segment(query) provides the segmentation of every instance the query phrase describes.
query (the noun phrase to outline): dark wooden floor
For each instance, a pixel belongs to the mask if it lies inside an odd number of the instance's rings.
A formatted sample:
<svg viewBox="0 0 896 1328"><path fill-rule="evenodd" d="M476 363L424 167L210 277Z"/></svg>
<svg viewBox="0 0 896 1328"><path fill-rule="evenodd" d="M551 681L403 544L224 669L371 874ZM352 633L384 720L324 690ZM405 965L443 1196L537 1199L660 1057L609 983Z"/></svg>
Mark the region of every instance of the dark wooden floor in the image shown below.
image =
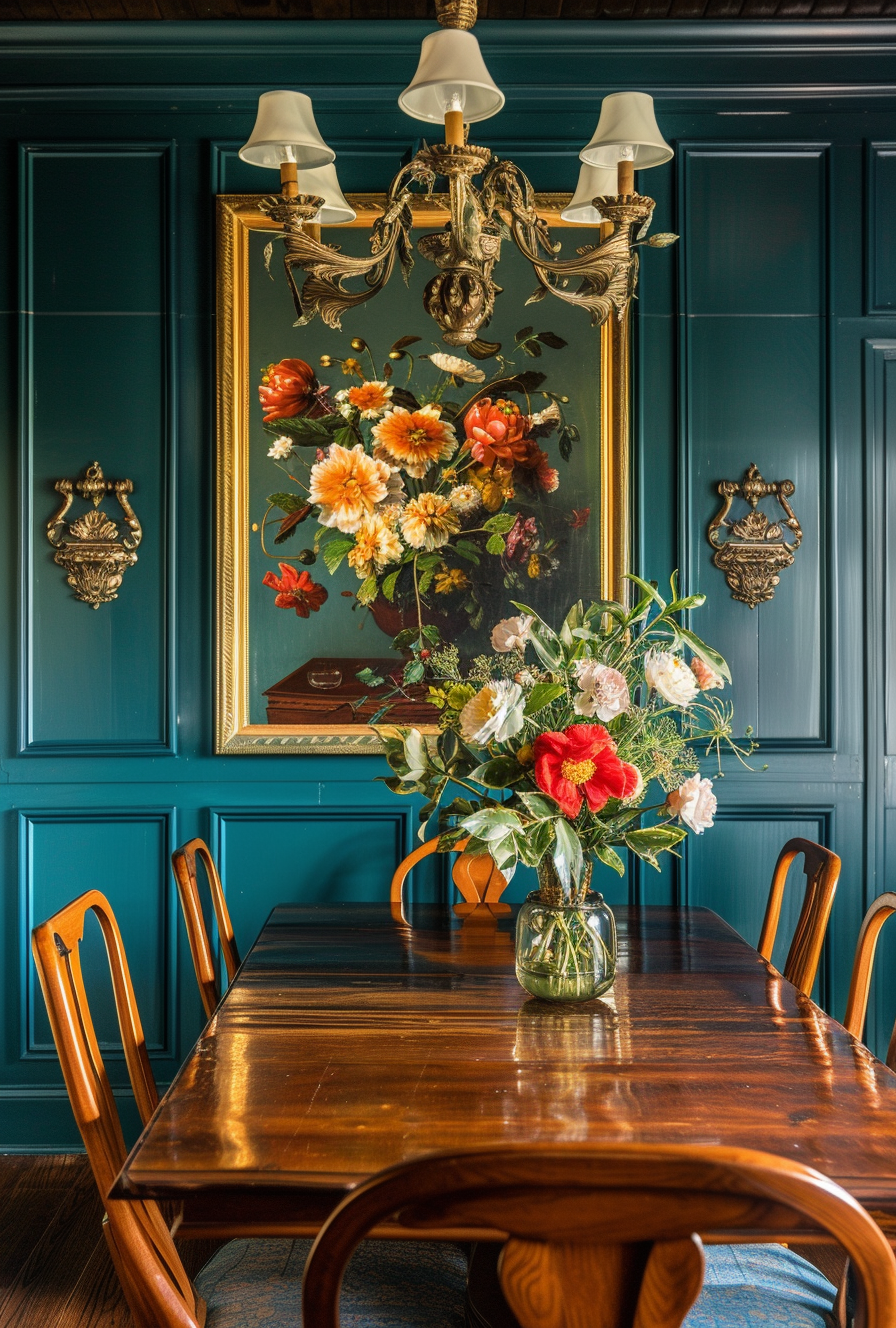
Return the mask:
<svg viewBox="0 0 896 1328"><path fill-rule="evenodd" d="M85 1156L52 1155L48 1156L0 1156L0 1328L132 1328L132 1320L125 1303L101 1232L102 1206ZM193 1274L216 1248L208 1243L184 1241L180 1247L187 1271Z"/></svg>

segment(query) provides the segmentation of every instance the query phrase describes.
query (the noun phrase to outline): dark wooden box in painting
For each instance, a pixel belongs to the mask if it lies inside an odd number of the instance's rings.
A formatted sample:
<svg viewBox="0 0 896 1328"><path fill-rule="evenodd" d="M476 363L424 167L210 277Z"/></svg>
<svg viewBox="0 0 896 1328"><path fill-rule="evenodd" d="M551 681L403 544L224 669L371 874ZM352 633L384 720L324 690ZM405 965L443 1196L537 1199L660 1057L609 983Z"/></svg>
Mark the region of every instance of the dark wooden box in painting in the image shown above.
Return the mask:
<svg viewBox="0 0 896 1328"><path fill-rule="evenodd" d="M405 661L393 658L374 660L313 658L264 692L267 702L267 720L269 724L301 725L317 722L366 724L383 705L384 698L395 684L401 681ZM413 700L400 701L391 707L383 722L398 724L433 725L438 712L424 700L428 688L418 683L406 689ZM342 674L342 682L336 687L322 687L311 684L310 675L336 671ZM387 680L378 687L365 686L356 676L357 670L368 667Z"/></svg>

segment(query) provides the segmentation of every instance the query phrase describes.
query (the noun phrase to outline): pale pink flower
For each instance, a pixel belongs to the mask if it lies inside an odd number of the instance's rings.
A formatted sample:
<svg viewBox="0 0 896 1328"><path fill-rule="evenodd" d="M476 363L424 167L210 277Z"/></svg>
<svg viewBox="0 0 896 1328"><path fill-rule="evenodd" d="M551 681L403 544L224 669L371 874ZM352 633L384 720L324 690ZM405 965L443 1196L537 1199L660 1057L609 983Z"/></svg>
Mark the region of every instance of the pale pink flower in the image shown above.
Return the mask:
<svg viewBox="0 0 896 1328"><path fill-rule="evenodd" d="M496 624L491 633L491 643L494 650L500 653L508 653L515 650L520 651L524 650L534 619L533 615L521 615L502 620Z"/></svg>
<svg viewBox="0 0 896 1328"><path fill-rule="evenodd" d="M705 829L713 827L713 819L717 809L717 800L712 791L712 781L695 773L675 790L667 795L665 807L672 815L677 817L689 828L697 834L702 834Z"/></svg>
<svg viewBox="0 0 896 1328"><path fill-rule="evenodd" d="M580 690L574 701L574 708L578 714L589 717L596 717L606 723L628 710L630 706L630 695L625 677L617 670L594 660L582 659L576 664L576 676Z"/></svg>

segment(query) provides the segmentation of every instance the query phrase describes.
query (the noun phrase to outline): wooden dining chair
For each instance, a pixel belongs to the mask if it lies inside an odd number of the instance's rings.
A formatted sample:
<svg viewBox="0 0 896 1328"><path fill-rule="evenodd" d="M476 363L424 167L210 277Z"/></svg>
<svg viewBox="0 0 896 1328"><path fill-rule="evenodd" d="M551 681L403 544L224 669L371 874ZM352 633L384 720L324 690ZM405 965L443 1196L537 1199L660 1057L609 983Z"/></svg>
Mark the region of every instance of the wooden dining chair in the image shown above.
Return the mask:
<svg viewBox="0 0 896 1328"><path fill-rule="evenodd" d="M806 884L802 906L783 970L784 977L809 997L813 988L841 867L841 859L830 850L809 840L794 837L784 845L776 863L758 947L763 959L771 960L782 907L785 885L790 867L796 856L803 855Z"/></svg>
<svg viewBox="0 0 896 1328"><path fill-rule="evenodd" d="M881 929L886 921L896 910L896 892L885 892L875 899L865 914L857 942L844 1022L845 1028L859 1040L863 1038L875 953ZM891 1069L896 1069L896 1026L894 1026L886 1055L886 1064Z"/></svg>
<svg viewBox="0 0 896 1328"><path fill-rule="evenodd" d="M354 1189L327 1220L313 1247L303 1282L303 1328L340 1328L340 1281L353 1249L373 1227L390 1220L409 1230L478 1230L504 1242L497 1270L504 1296L522 1328L675 1328L725 1328L726 1323L793 1323L795 1300L785 1274L769 1285L748 1275L741 1286L725 1277L731 1259L753 1270L766 1245L707 1247L705 1255L698 1231L724 1231L772 1242L793 1231L821 1232L839 1242L854 1260L862 1291L862 1328L891 1328L896 1321L896 1259L877 1225L851 1196L820 1174L794 1161L751 1150L708 1145L528 1144L427 1156L384 1172ZM803 1275L810 1266L779 1244L767 1246L775 1265ZM799 1324L825 1323L823 1310L815 1317L799 1316Z"/></svg>
<svg viewBox="0 0 896 1328"><path fill-rule="evenodd" d="M508 883L506 879L488 854L471 855L464 852L469 842L469 838L459 840L454 846L452 851L458 854L452 868L452 879L464 902L475 906L482 903L497 904ZM393 876L390 889L390 902L393 916L396 921L408 923L404 910L404 886L411 869L426 857L437 851L439 841L437 837L423 843L403 859Z"/></svg>
<svg viewBox="0 0 896 1328"><path fill-rule="evenodd" d="M103 1232L136 1328L242 1328L262 1321L269 1328L293 1328L299 1322L302 1272L311 1242L307 1240L240 1240L228 1242L198 1273L194 1285L188 1277L161 1209L154 1201L106 1198L128 1154L119 1118L98 1042L83 982L80 949L87 913L95 914L105 942L125 1059L139 1114L145 1125L159 1102L120 931L109 903L99 891L88 891L32 931L32 949L72 1109L105 1210ZM387 1242L385 1252L376 1241L356 1262L350 1297L359 1322L378 1328L406 1328L401 1313L391 1320L381 1318L378 1307L385 1300L401 1305L406 1285L426 1266L430 1278L420 1293L462 1303L467 1264L458 1246L439 1243L425 1247Z"/></svg>
<svg viewBox="0 0 896 1328"><path fill-rule="evenodd" d="M221 1000L218 979L218 966L206 925L200 898L196 858L200 858L205 868L229 985L238 969L240 961L230 917L219 874L208 846L201 838L194 838L174 851L171 861L182 907L194 967L206 1017L210 1019Z"/></svg>

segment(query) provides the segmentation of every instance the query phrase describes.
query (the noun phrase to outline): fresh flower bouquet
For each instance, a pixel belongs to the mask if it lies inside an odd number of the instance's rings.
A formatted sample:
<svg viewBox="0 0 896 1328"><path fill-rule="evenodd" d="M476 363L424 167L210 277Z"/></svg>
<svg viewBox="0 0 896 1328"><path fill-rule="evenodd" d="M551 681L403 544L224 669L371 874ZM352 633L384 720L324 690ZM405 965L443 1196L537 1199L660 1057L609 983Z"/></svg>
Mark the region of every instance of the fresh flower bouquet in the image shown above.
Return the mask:
<svg viewBox="0 0 896 1328"><path fill-rule="evenodd" d="M377 621L406 647L412 638L423 645L422 626L479 626L483 617L483 587L494 586L501 594L550 575L558 565L562 542L587 521L588 510L566 515L546 500L559 488L559 474L541 443L552 437L565 461L579 432L564 414L569 398L543 388L546 373L516 371L497 343L475 343L476 355L497 365L490 374L470 360L438 351L414 356L409 348L421 338L407 335L396 341L379 369L365 340L354 337L348 357L320 356L323 369L341 371L351 384L335 392L319 382L313 369L302 359L285 359L264 369L259 391L265 429L273 436L268 455L287 478L288 485L271 494L261 528L262 547L269 557L282 557L279 577L270 570L263 582L277 592L275 603L306 618L327 600L327 589L290 564L313 565L320 556L331 574L346 560L358 578L357 605L371 606ZM511 354L534 358L567 345L557 334L526 328L517 333ZM292 557L284 551L310 517L317 523L312 542ZM274 550L267 549L266 533L275 524ZM395 381L396 371L406 366L402 385ZM439 638L431 629L426 638L431 644Z"/></svg>
<svg viewBox="0 0 896 1328"><path fill-rule="evenodd" d="M455 646L434 650L427 661L431 701L440 713L440 735L431 744L415 729L384 730L391 775L385 782L396 794L425 794L420 836L438 807L441 852L469 836L468 853L488 853L507 878L521 862L538 870L540 888L521 913L518 926L518 977L530 992L553 999L588 999L611 985L615 974L615 933L606 908L588 892L593 858L622 876L626 867L619 850L628 850L653 867L691 831L699 835L713 824L716 802L711 779L701 777L695 743L720 753L722 742L744 755L732 740L732 705L707 695L731 679L724 659L681 623L682 614L703 605L704 595L679 596L674 575L668 603L653 585L632 576L643 597L630 609L611 601L573 605L557 632L524 603L514 603L520 615L498 623L490 636L495 654L478 658L464 673ZM450 784L461 792L442 806Z"/></svg>

